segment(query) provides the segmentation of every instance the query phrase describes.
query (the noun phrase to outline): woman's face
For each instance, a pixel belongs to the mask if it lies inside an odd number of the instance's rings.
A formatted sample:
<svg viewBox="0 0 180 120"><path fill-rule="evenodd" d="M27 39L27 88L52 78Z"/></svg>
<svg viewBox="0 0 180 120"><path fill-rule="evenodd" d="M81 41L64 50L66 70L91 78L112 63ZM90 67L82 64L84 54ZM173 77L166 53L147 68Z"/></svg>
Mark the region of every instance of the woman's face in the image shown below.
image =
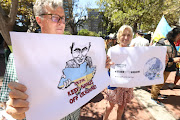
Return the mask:
<svg viewBox="0 0 180 120"><path fill-rule="evenodd" d="M120 35L119 41L119 45L122 47L127 47L130 43L132 39L132 35L130 30L129 29L125 29L121 36Z"/></svg>

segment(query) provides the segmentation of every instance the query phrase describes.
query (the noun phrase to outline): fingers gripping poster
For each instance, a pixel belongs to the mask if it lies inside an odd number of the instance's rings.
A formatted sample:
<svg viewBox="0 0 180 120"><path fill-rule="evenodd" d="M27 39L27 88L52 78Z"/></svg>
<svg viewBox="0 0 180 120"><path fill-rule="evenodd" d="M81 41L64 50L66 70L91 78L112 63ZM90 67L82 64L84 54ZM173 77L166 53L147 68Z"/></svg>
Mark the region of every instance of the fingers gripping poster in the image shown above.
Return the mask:
<svg viewBox="0 0 180 120"><path fill-rule="evenodd" d="M27 90L26 93L30 96L27 100L30 104L29 109L26 113L27 120L58 120L66 116L79 108L93 98L110 84L110 82L105 65L106 56L105 52L104 41L101 37L93 37L61 35L44 34L36 33L24 33L10 32L11 37L16 68L17 73L19 82L27 86Z"/></svg>

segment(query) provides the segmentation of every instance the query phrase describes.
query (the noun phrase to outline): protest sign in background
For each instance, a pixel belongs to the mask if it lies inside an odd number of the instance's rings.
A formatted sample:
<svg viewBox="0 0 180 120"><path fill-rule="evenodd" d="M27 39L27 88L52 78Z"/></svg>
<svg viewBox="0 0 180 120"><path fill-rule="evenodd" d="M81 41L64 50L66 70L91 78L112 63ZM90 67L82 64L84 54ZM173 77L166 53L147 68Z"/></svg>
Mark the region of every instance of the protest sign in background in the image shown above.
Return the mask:
<svg viewBox="0 0 180 120"><path fill-rule="evenodd" d="M115 46L117 47L112 47L108 52L108 53L111 57L112 60L115 64L111 66L110 71L111 78L112 84L111 82L111 87L125 87L129 88L136 87L152 85L157 84L162 84L164 81L163 73L165 68L165 58L167 49L165 46L161 46L137 47L121 47Z"/></svg>

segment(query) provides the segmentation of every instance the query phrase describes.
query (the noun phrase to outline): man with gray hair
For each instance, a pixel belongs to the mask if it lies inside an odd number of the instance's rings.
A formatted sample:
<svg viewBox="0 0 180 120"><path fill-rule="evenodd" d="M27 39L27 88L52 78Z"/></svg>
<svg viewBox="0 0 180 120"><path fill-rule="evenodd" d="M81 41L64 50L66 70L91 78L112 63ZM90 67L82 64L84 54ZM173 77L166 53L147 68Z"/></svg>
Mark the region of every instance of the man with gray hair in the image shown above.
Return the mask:
<svg viewBox="0 0 180 120"><path fill-rule="evenodd" d="M2 89L1 87L1 93L0 102L2 102L6 103L5 108L6 108L6 112L16 119L24 119L25 117L25 112L28 111L29 107L29 102L25 100L29 97L28 96L25 92L27 88L23 85L19 83L17 83L18 81L16 73L16 70L14 62L13 54L10 54L9 59L4 77ZM36 2L34 6L34 11L36 18L37 23L38 23L41 28L41 32L43 33L54 34L62 34L64 33L65 25L65 16L63 6L63 2L60 0L36 0ZM79 109L70 114L64 118L62 119L65 120L78 120L80 115L80 107Z"/></svg>

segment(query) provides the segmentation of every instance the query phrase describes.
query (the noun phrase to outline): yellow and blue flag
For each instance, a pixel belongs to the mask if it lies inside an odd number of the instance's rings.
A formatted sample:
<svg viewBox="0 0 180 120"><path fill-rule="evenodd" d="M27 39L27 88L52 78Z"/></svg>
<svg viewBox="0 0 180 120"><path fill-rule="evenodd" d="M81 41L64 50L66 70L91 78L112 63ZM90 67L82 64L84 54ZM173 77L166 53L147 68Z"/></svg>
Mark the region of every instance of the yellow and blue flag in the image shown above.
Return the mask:
<svg viewBox="0 0 180 120"><path fill-rule="evenodd" d="M164 16L165 15L163 15L157 27L156 28L156 29L153 36L153 40L156 42L160 41L159 40L159 39L164 38L165 38L167 33L172 29L167 22Z"/></svg>

